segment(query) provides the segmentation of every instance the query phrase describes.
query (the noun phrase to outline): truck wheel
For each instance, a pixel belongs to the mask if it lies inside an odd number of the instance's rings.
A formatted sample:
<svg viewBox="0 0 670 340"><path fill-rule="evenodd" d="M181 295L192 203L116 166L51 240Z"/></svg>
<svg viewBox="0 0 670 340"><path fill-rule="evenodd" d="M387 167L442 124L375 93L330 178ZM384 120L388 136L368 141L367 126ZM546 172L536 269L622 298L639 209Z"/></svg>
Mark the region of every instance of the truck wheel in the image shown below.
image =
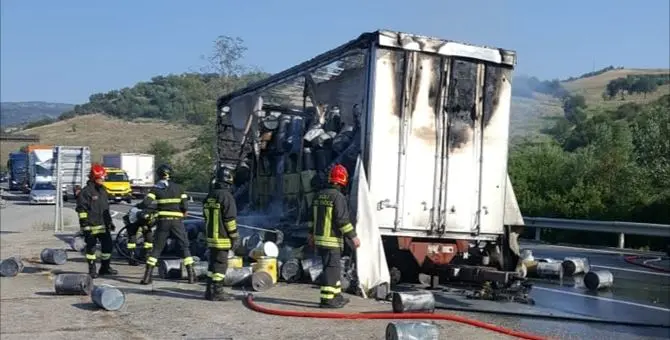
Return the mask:
<svg viewBox="0 0 670 340"><path fill-rule="evenodd" d="M132 198L126 198L125 201L126 203L131 204L132 202Z"/></svg>

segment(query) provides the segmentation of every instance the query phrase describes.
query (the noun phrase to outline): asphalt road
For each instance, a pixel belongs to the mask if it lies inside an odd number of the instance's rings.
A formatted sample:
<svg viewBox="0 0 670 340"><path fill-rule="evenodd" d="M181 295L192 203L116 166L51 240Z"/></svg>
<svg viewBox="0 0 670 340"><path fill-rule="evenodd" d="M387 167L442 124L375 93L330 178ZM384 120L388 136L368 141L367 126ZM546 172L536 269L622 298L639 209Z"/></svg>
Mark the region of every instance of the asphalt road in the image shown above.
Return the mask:
<svg viewBox="0 0 670 340"><path fill-rule="evenodd" d="M534 307L517 303L467 300L458 292L450 289L435 293L438 304L447 307L475 308L492 312L516 312L529 313L537 316L546 315L595 318L608 320L670 325L670 274L658 272L624 262L622 253L614 251L555 246L530 243L523 243L521 249L531 249L535 258L547 258L562 259L566 257L581 257L588 258L592 270L608 270L614 275L614 285L612 289L594 293L586 291L580 278L565 278L563 282L544 280L534 280L534 285L531 295L536 303ZM478 314L478 319L514 329L521 329L540 334L549 334L557 338L606 339L670 339L670 328L650 327L635 327L618 325L546 320L537 318L488 314ZM118 214L124 214L133 206L122 203L112 205L112 210ZM194 203L189 206L189 215L196 217L201 215L201 205ZM74 207L70 202L65 206Z"/></svg>

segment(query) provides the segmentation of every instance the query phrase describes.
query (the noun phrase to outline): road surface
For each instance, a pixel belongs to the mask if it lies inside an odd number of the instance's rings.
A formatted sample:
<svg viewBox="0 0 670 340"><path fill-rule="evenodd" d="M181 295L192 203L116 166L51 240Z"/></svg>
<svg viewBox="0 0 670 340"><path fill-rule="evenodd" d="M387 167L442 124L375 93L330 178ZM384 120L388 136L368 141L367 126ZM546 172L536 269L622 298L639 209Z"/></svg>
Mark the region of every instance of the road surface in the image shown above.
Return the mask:
<svg viewBox="0 0 670 340"><path fill-rule="evenodd" d="M110 314L111 321L104 321L120 327L129 322L128 328L143 334L135 338L184 338L223 336L231 336L235 339L260 338L264 337L306 339L325 336L335 339L382 339L385 322L322 321L307 319L298 321L306 333L301 335L292 325L296 322L256 314L245 309L232 308L236 312L222 312L229 307L212 309L221 314L217 319L203 312L208 303L200 299L202 287L172 282L158 282L152 295L142 286L136 284L141 275L141 269L120 263L116 266L122 273L119 278L104 281L123 288L131 302L123 313ZM615 276L614 289L594 294L589 293L575 280L567 279L563 282L537 281L531 293L536 302L535 307L514 303L467 300L455 291L436 292L436 301L443 306L467 307L496 311L516 311L541 315L545 314L590 317L610 320L631 321L659 324L670 324L670 275L625 263L620 253L608 251L554 246L528 243L521 246L525 249L531 249L536 258L547 257L561 259L567 256L588 257L593 269L611 271ZM70 322L45 313L40 303L56 304L60 310L71 312L72 298L54 297L37 295L36 291L51 291L50 283L34 282L33 275L22 275L16 278L2 278L2 339L67 338L75 333L63 324ZM670 335L670 328L653 328L543 320L529 317L514 317L489 314L454 312L498 325L562 339L667 339ZM47 226L49 218L53 218L53 208L28 206L12 200L2 214L2 257L18 252L26 258L35 257L41 247L57 245ZM306 304L316 296L313 290L304 288L300 285L282 285L269 294L280 308L295 308L287 304ZM456 339L498 339L504 336L466 326L441 323L441 333ZM356 299L356 310L389 310L388 304ZM43 332L32 330L29 324L17 318L20 314L36 323L38 315L46 319ZM116 219L129 210L132 205L112 204ZM82 325L76 332L77 336L92 336L91 330ZM202 208L197 204L191 204L189 211L192 216L198 216ZM110 325L99 337L113 339L114 334ZM92 313L103 313L76 309L74 314L83 318ZM80 270L83 265L73 259L70 270ZM290 296L293 301L276 302L280 297ZM74 219L71 203L66 205L69 216ZM29 222L29 218L35 219L38 214L45 222ZM152 320L151 311L161 311L160 315ZM355 335L341 329L357 329ZM168 332L159 337L152 332ZM195 319L186 315L199 315Z"/></svg>

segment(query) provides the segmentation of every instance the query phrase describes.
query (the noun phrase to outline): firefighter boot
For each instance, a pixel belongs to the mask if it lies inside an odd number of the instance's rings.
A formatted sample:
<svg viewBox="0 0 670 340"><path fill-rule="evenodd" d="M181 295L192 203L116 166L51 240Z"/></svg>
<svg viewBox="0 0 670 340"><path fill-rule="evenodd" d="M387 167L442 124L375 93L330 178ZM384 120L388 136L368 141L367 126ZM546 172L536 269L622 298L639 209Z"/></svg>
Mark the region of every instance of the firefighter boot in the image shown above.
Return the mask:
<svg viewBox="0 0 670 340"><path fill-rule="evenodd" d="M110 260L102 260L101 262L101 266L98 274L102 276L103 275L114 275L118 274L118 271L110 267Z"/></svg>
<svg viewBox="0 0 670 340"><path fill-rule="evenodd" d="M96 265L94 260L89 260L88 263L88 272L92 279L93 278L97 278L98 276L96 268Z"/></svg>
<svg viewBox="0 0 670 340"><path fill-rule="evenodd" d="M196 282L197 280L197 278L195 274L195 269L194 271L193 265L187 265L186 268L187 273L188 277L188 283L192 284Z"/></svg>
<svg viewBox="0 0 670 340"><path fill-rule="evenodd" d="M213 301L213 292L212 294L213 286L213 282L211 278L207 278L207 283L205 295L205 299L208 300Z"/></svg>
<svg viewBox="0 0 670 340"><path fill-rule="evenodd" d="M212 292L212 296L214 301L229 301L234 299L234 296L224 291L223 281L221 281L213 283Z"/></svg>
<svg viewBox="0 0 670 340"><path fill-rule="evenodd" d="M143 278L140 283L144 285L147 285L152 283L152 276L154 268L154 266L147 264L145 268L145 272Z"/></svg>

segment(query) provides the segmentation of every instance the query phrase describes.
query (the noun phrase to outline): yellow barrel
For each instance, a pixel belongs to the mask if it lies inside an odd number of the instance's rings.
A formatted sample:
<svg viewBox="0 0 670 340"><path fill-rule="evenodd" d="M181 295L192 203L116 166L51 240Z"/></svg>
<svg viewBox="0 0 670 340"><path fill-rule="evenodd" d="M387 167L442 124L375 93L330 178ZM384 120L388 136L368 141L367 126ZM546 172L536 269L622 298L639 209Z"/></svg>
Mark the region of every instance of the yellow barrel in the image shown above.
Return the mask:
<svg viewBox="0 0 670 340"><path fill-rule="evenodd" d="M243 266L243 261L242 257L241 257L235 256L237 257L232 257L227 259L228 268L236 269L244 267Z"/></svg>
<svg viewBox="0 0 670 340"><path fill-rule="evenodd" d="M252 268L253 272L262 271L268 272L272 278L273 283L277 283L278 273L277 262L277 258L273 257L263 256L258 259L256 263L252 264Z"/></svg>

